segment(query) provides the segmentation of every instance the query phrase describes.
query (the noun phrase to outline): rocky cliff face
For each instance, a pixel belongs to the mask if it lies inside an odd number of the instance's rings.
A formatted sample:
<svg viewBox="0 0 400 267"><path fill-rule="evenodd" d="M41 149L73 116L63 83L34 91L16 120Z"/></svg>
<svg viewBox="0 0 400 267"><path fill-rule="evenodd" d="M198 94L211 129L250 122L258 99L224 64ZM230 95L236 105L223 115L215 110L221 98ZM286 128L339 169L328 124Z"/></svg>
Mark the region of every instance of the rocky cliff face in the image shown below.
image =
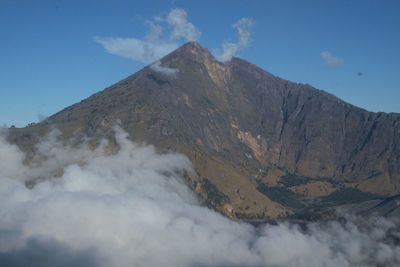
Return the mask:
<svg viewBox="0 0 400 267"><path fill-rule="evenodd" d="M118 120L134 141L153 144L161 151L169 150L178 151L187 155L193 163L196 174L185 177L188 183L203 200L205 204L232 218L253 220L293 216L303 217L328 216L327 208L341 204L358 202L384 195L388 196L400 193L400 114L372 113L348 104L334 96L310 86L291 82L272 75L252 64L235 57L227 65L216 61L207 49L196 43L188 43L162 59L159 67L149 66L108 88L51 116L47 121L21 129L10 129L10 140L25 150L31 149L33 144L53 126L59 128L66 138L76 135L84 134L95 139L104 136L111 137L111 128Z"/></svg>

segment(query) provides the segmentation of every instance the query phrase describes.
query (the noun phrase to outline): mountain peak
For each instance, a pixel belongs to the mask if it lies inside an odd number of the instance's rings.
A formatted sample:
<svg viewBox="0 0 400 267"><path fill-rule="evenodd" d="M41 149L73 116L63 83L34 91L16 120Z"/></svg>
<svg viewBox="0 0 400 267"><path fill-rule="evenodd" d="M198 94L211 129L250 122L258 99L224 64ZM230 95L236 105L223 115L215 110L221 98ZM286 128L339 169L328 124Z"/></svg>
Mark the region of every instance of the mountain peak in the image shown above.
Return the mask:
<svg viewBox="0 0 400 267"><path fill-rule="evenodd" d="M217 61L207 49L195 42L189 42L150 66L106 89L53 115L45 122L22 129L10 129L10 140L28 151L35 149L35 144L54 124L63 133L63 137L87 136L98 140L104 136L112 138L111 129L117 120L135 142L152 144L160 151L177 151L185 154L191 161L195 171L185 178L188 184L204 201L206 205L220 211L231 218L246 219L260 219L284 217L293 214L303 219L311 210L315 216L325 216L332 205L374 198L378 195L394 195L400 193L400 116L370 113L346 104L335 97L315 88L281 79L242 59L234 58L227 64Z"/></svg>
<svg viewBox="0 0 400 267"><path fill-rule="evenodd" d="M203 47L197 42L192 41L183 45L177 49L167 56L165 57L168 58L173 58L177 57L188 58L194 59L194 60L199 62L203 62L207 59L211 59L214 61L215 59L207 48Z"/></svg>
<svg viewBox="0 0 400 267"><path fill-rule="evenodd" d="M183 47L187 47L199 49L208 50L207 48L201 46L198 42L194 41L190 41L181 46Z"/></svg>
<svg viewBox="0 0 400 267"><path fill-rule="evenodd" d="M183 45L182 45L180 49L183 49L193 53L204 53L208 54L210 53L208 49L204 47L202 47L199 43L194 41L190 41Z"/></svg>

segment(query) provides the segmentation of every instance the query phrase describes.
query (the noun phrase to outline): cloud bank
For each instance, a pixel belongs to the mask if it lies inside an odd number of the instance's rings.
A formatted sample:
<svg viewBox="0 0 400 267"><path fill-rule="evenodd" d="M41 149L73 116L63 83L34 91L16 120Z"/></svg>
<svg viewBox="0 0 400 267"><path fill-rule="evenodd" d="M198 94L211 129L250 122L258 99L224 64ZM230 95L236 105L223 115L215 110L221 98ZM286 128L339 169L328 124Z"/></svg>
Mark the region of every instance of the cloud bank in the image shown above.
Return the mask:
<svg viewBox="0 0 400 267"><path fill-rule="evenodd" d="M344 59L334 56L328 51L323 51L325 52L321 52L321 56L325 62L327 64L331 66L336 67L342 65L344 63Z"/></svg>
<svg viewBox="0 0 400 267"><path fill-rule="evenodd" d="M36 147L36 155L29 166L24 164L25 156L16 146L8 143L3 133L0 139L0 266L57 266L335 266L398 266L400 262L400 248L385 239L388 232L398 231L395 223L382 219L369 222L363 231L350 220L344 224L333 222L325 224L310 224L307 231L290 224L266 225L257 228L245 223L234 222L219 214L199 205L195 197L184 183L180 174L191 171L190 161L184 156L175 154L157 154L152 146L141 146L130 142L126 133L115 127L116 141L120 149L116 154L109 153L105 140L96 150L90 150L87 145L65 145L60 142L59 132L54 132ZM35 186L30 189L24 184L34 180Z"/></svg>
<svg viewBox="0 0 400 267"><path fill-rule="evenodd" d="M226 42L222 44L223 51L220 54L218 50L215 53L216 59L222 62L226 62L230 60L233 56L235 56L238 51L243 49L247 47L250 37L250 30L253 24L252 20L249 18L241 18L239 21L232 25L238 32L238 40L236 43Z"/></svg>

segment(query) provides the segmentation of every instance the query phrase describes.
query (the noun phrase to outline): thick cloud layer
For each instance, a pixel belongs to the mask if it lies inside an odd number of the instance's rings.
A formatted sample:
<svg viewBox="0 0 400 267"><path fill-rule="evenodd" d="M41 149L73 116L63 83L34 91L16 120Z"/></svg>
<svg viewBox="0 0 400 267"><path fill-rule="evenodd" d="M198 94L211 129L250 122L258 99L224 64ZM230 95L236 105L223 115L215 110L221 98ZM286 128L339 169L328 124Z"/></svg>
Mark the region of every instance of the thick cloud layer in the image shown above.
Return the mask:
<svg viewBox="0 0 400 267"><path fill-rule="evenodd" d="M139 146L128 141L125 132L116 128L116 139L120 147L118 154L109 154L106 142L92 152L84 145L76 147L62 145L56 132L37 146L37 154L30 166L24 165L25 156L17 147L6 142L4 135L0 140L0 266L57 266L357 266L398 266L400 262L400 248L384 240L389 231L395 231L396 224L383 219L378 219L365 225L365 231L361 231L350 219L345 225L334 222L322 225L310 224L307 231L291 224L267 225L256 228L248 224L234 222L204 207L199 206L194 196L184 183L179 173L191 171L190 162L182 155L166 154L159 156L151 146ZM26 188L25 183L33 179L36 184L32 189Z"/></svg>

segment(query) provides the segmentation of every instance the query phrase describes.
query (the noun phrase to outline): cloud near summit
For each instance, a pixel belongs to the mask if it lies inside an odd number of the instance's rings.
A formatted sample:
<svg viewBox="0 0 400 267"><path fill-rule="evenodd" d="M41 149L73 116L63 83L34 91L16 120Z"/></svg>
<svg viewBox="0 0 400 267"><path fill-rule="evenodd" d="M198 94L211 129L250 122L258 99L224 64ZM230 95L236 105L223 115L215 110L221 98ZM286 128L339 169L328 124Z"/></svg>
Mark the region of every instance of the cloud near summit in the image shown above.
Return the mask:
<svg viewBox="0 0 400 267"><path fill-rule="evenodd" d="M201 33L193 24L187 21L187 14L185 10L181 9L173 9L167 16L165 20L168 24L173 29L171 34L170 35L170 39L173 40L178 40L182 38L186 39L186 41L196 41L200 39Z"/></svg>
<svg viewBox="0 0 400 267"><path fill-rule="evenodd" d="M101 44L108 53L141 62L145 64L153 63L152 70L171 77L176 77L177 70L161 65L158 60L179 47L183 42L194 41L198 41L203 33L199 30L195 25L189 21L187 12L184 9L174 8L164 17L155 16L152 21L147 21L149 32L142 38L103 37L96 36L94 39L97 43ZM232 42L224 42L222 45L222 53L217 48L214 52L216 59L223 62L229 61L239 51L247 47L250 39L250 32L253 22L250 18L241 18L236 23L231 26L238 31L238 41L234 43Z"/></svg>
<svg viewBox="0 0 400 267"><path fill-rule="evenodd" d="M146 36L141 39L135 38L107 37L95 37L95 41L99 43L111 54L135 60L145 64L149 64L160 59L162 57L179 47L179 40L190 41L195 41L199 40L201 33L192 23L187 20L187 13L185 10L176 8L170 11L165 18L155 16L154 21L146 21L150 29ZM168 38L162 38L165 29L170 32Z"/></svg>

